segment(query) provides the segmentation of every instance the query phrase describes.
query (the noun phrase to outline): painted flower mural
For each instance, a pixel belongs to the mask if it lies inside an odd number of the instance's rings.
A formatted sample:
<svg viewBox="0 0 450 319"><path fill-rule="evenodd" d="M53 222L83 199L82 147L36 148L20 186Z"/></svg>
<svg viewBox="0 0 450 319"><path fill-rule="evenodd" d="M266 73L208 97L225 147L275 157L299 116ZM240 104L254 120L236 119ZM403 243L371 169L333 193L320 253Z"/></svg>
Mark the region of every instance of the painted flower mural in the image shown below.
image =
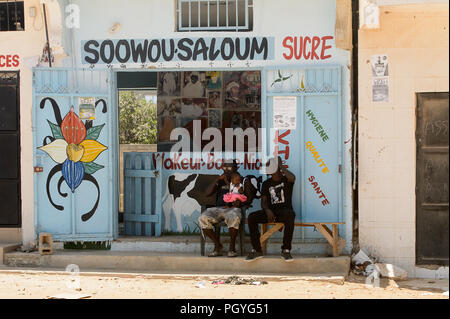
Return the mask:
<svg viewBox="0 0 450 319"><path fill-rule="evenodd" d="M92 126L92 121L86 120L85 124L74 111L73 106L63 119L61 119L60 111L56 101L50 98L46 98L41 101L40 109L44 108L46 100L51 102L54 111L57 125L47 120L53 136L47 136L42 143L45 144L38 149L48 154L57 165L49 172L46 185L48 198L53 206L59 210L63 210L63 207L54 203L51 196L49 188L51 179L59 170L63 174L58 183L58 192L63 197L67 197L67 194L61 191L61 184L65 181L73 194L84 180L92 183L97 187L98 193L97 200L93 209L82 216L82 220L86 221L91 218L97 208L100 195L100 189L96 179L91 175L105 167L94 162L94 160L108 148L97 140L105 124L97 126ZM104 103L103 113L106 113L106 104L104 100L99 100L96 104L96 107L100 101ZM49 144L46 140L50 140Z"/></svg>

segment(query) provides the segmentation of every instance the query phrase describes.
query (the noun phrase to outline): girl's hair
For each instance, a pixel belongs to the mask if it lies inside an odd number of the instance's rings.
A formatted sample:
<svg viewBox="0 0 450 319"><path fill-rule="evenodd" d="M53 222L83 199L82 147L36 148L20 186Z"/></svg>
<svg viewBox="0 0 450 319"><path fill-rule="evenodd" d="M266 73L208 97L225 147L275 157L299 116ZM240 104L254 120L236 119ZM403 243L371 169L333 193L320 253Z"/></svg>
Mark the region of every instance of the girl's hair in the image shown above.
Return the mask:
<svg viewBox="0 0 450 319"><path fill-rule="evenodd" d="M231 179L232 179L238 176L239 178L240 176L240 174L238 173L234 173L231 175Z"/></svg>

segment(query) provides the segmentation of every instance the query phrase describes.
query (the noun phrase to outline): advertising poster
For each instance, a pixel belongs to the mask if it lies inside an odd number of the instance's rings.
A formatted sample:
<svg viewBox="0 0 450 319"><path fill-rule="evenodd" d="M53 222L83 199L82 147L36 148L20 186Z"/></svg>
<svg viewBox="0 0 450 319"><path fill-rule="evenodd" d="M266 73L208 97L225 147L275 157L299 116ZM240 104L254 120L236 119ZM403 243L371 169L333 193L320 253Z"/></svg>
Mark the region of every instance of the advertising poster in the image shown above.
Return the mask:
<svg viewBox="0 0 450 319"><path fill-rule="evenodd" d="M95 98L93 97L79 97L79 116L81 120L95 120Z"/></svg>
<svg viewBox="0 0 450 319"><path fill-rule="evenodd" d="M277 129L292 130L296 129L297 98L294 96L281 96L273 98L273 117L274 128Z"/></svg>
<svg viewBox="0 0 450 319"><path fill-rule="evenodd" d="M389 102L389 77L374 77L372 80L372 98L373 102Z"/></svg>

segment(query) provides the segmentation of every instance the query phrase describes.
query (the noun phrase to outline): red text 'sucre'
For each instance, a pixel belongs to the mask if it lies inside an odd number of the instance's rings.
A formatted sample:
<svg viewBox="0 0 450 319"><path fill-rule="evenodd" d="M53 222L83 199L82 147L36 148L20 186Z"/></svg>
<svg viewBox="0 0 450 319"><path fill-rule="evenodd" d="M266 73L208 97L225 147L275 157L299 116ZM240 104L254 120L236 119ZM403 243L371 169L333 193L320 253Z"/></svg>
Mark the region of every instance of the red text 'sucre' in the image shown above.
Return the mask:
<svg viewBox="0 0 450 319"><path fill-rule="evenodd" d="M288 50L287 52L283 53L283 57L288 60L294 58L297 60L305 59L303 60L325 60L331 58L331 54L327 54L327 50L331 49L333 47L331 45L327 45L327 41L331 41L333 38L333 36L325 36L321 37L315 36L311 37L307 36L302 36L296 37L288 36L283 39L282 46Z"/></svg>

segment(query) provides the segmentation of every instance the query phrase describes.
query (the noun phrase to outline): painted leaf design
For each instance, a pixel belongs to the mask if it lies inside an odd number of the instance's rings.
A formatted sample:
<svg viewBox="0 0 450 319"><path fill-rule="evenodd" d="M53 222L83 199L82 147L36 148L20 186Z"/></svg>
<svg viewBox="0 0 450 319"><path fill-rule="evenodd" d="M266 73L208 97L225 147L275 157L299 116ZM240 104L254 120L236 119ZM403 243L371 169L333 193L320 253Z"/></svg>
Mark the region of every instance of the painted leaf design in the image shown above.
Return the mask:
<svg viewBox="0 0 450 319"><path fill-rule="evenodd" d="M64 162L67 158L67 156L66 149L68 145L66 141L63 139L56 139L51 143L44 146L37 148L47 153L52 159L55 162L60 164Z"/></svg>
<svg viewBox="0 0 450 319"><path fill-rule="evenodd" d="M281 79L277 79L272 83L271 87L272 86L276 83L281 82Z"/></svg>
<svg viewBox="0 0 450 319"><path fill-rule="evenodd" d="M87 130L86 139L91 140L97 140L99 136L101 131L105 124L101 125L92 127Z"/></svg>
<svg viewBox="0 0 450 319"><path fill-rule="evenodd" d="M83 163L85 174L93 174L97 171L105 167L102 165L97 164L93 162L88 162L90 163Z"/></svg>
<svg viewBox="0 0 450 319"><path fill-rule="evenodd" d="M91 162L95 160L99 155L102 152L107 149L107 147L100 143L94 140L90 140L86 139L79 144L84 147L84 154L80 161L83 162Z"/></svg>
<svg viewBox="0 0 450 319"><path fill-rule="evenodd" d="M47 120L52 132L53 137L56 139L64 139L64 137L62 133L61 128L57 125L53 123L48 120Z"/></svg>
<svg viewBox="0 0 450 319"><path fill-rule="evenodd" d="M84 140L86 136L86 131L85 127L83 123L78 116L78 115L73 112L73 107L71 107L70 111L65 117L62 122L61 126L61 130L64 137L68 144L78 144Z"/></svg>
<svg viewBox="0 0 450 319"><path fill-rule="evenodd" d="M62 174L67 184L73 193L75 190L81 183L83 179L85 173L83 164L80 162L74 162L68 159L63 163L62 168Z"/></svg>

